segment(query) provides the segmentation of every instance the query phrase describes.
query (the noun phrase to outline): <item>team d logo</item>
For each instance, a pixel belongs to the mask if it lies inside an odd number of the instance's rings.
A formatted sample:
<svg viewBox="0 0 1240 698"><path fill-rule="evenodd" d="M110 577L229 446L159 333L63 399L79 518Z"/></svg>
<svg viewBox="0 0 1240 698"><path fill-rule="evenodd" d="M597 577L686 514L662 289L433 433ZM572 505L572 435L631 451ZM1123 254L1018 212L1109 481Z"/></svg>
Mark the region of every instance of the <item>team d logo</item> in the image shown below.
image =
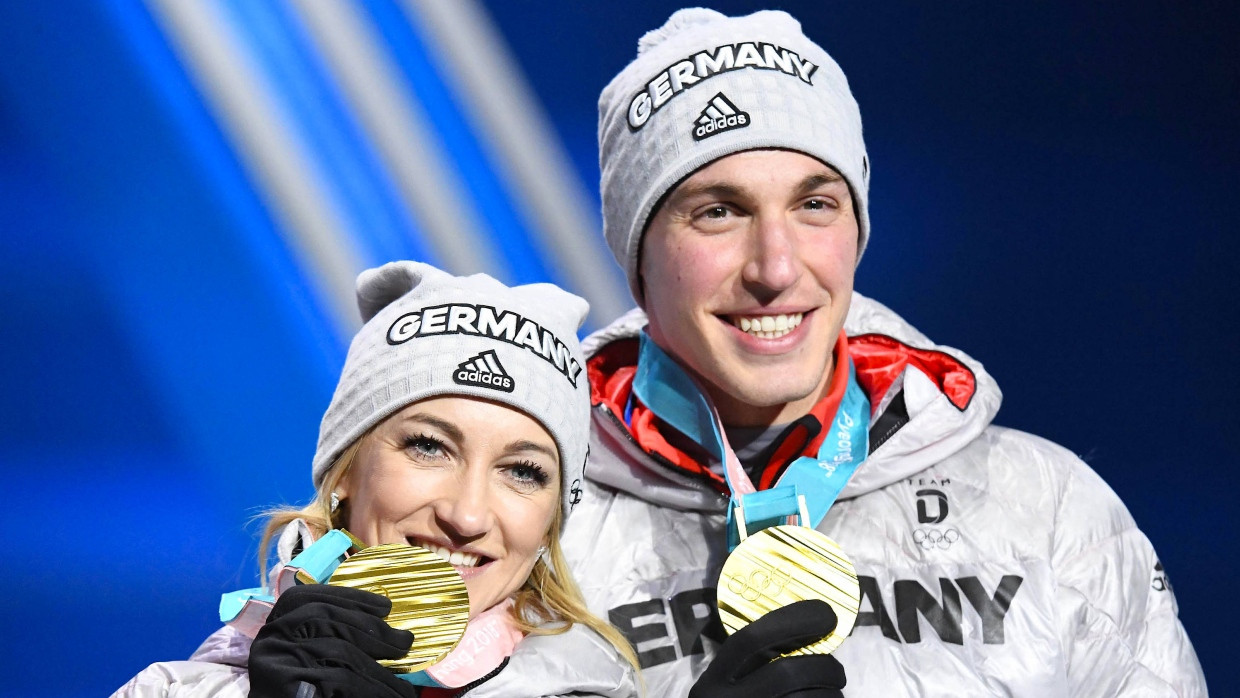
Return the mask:
<svg viewBox="0 0 1240 698"><path fill-rule="evenodd" d="M713 97L694 124L693 135L694 139L699 141L714 135L739 128L747 127L751 122L749 114L738 109L722 92Z"/></svg>
<svg viewBox="0 0 1240 698"><path fill-rule="evenodd" d="M513 379L506 372L500 363L494 350L487 350L459 364L453 375L454 380L457 384L491 388L505 392L512 392L514 388Z"/></svg>

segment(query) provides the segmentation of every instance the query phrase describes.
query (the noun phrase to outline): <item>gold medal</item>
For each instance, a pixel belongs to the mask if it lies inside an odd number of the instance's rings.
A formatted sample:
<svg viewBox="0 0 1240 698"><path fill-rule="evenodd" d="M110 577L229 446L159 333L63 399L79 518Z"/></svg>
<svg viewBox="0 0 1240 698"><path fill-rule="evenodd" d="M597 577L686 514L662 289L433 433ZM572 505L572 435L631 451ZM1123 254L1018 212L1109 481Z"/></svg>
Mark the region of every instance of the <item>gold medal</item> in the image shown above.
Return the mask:
<svg viewBox="0 0 1240 698"><path fill-rule="evenodd" d="M781 525L767 528L746 537L725 560L717 587L717 604L725 631L730 634L777 608L800 600L820 599L830 603L839 621L834 631L820 641L788 654L828 654L835 650L852 631L860 605L860 591L855 569L841 548L824 534L804 526Z"/></svg>
<svg viewBox="0 0 1240 698"><path fill-rule="evenodd" d="M409 652L403 659L378 661L396 673L412 673L420 671L443 659L460 641L469 619L469 599L463 580L453 567L436 554L419 547L402 544L385 544L367 548L353 555L339 565L327 583L334 586L357 588L380 594L391 600L393 608L385 621L394 628L413 632L414 640Z"/></svg>

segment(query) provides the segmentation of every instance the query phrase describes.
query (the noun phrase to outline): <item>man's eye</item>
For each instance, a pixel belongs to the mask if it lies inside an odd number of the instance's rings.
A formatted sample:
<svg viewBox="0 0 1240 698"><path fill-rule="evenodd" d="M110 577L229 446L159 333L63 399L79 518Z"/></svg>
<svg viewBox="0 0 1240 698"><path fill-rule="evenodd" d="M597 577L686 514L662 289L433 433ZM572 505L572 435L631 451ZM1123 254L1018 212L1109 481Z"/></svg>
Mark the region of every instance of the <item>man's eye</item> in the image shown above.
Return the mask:
<svg viewBox="0 0 1240 698"><path fill-rule="evenodd" d="M815 198L806 202L805 207L810 210L826 210L832 208L834 208L828 200L819 198Z"/></svg>
<svg viewBox="0 0 1240 698"><path fill-rule="evenodd" d="M706 218L718 219L725 218L729 213L728 209L723 206L716 206L708 209L703 212L703 216Z"/></svg>

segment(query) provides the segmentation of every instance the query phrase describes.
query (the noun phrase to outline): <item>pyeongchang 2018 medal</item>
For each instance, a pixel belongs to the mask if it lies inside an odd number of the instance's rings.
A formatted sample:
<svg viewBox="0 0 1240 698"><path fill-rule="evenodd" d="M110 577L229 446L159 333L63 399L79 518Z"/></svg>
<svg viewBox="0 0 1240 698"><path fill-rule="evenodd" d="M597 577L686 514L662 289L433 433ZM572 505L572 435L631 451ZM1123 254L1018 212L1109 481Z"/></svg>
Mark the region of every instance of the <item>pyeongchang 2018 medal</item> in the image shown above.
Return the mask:
<svg viewBox="0 0 1240 698"><path fill-rule="evenodd" d="M459 642L465 631L469 616L469 599L463 580L452 566L434 553L419 547L402 544L385 544L367 548L353 555L339 565L328 581L333 586L357 588L380 594L391 600L393 608L385 621L394 628L411 631L415 637L409 652L403 659L379 661L395 673L412 673L420 671L443 659Z"/></svg>
<svg viewBox="0 0 1240 698"><path fill-rule="evenodd" d="M745 538L724 562L717 589L717 602L723 627L729 635L775 609L800 600L820 599L830 603L839 621L834 631L821 640L789 654L828 654L835 650L852 631L860 605L860 589L854 566L838 545L824 534L805 526L781 525L763 529Z"/></svg>

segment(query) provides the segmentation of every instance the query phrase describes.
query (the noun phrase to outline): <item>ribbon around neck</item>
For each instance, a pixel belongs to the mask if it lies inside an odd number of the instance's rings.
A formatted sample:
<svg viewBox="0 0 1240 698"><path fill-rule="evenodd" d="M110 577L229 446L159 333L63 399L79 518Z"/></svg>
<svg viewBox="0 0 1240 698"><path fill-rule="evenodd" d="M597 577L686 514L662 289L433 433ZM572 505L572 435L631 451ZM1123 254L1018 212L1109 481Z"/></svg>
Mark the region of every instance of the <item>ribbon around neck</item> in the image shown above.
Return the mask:
<svg viewBox="0 0 1240 698"><path fill-rule="evenodd" d="M767 527L785 523L795 514L801 525L816 528L867 454L870 402L855 378L855 368L849 358L848 384L832 424L815 457L802 456L792 462L773 488L758 493L728 442L719 415L698 382L643 332L640 337L638 362L632 392L662 421L703 447L721 461L731 497L728 509L728 542L730 551L747 535ZM740 510L742 521L735 519Z"/></svg>

